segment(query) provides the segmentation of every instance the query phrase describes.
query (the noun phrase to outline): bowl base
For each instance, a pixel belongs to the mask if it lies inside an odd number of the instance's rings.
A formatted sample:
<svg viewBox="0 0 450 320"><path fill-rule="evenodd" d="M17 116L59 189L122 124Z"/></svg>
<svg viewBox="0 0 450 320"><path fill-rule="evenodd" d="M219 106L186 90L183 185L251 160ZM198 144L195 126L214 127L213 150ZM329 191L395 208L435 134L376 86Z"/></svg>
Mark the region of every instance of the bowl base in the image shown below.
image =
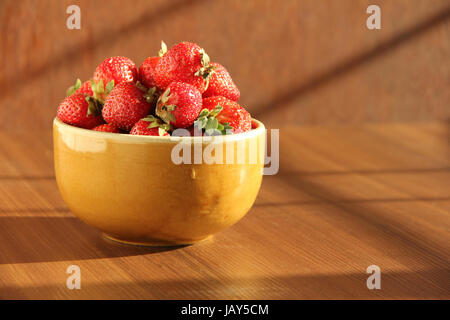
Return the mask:
<svg viewBox="0 0 450 320"><path fill-rule="evenodd" d="M116 242L123 244L135 246L158 247L182 246L191 245L197 243L206 241L210 240L213 236L208 236L205 238L199 240L189 241L168 241L156 240L136 241L132 241L120 239L116 237L103 233L104 238Z"/></svg>

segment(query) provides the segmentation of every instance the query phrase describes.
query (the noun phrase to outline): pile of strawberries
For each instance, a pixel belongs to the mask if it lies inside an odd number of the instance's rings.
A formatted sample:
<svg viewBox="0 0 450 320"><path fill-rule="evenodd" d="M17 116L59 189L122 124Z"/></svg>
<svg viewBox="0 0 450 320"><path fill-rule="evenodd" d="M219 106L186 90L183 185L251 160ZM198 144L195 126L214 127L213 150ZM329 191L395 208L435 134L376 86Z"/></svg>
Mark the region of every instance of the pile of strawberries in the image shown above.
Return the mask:
<svg viewBox="0 0 450 320"><path fill-rule="evenodd" d="M57 116L62 122L83 128L114 133L127 133L135 135L170 136L175 129L180 128L188 129L191 135L240 133L251 130L251 115L237 103L240 93L227 70L220 64L212 62L204 50L194 43L180 42L168 50L163 41L159 56L147 57L138 69L133 61L125 57L114 57L104 60L96 69L92 79L83 83L78 79L75 85L68 89L67 96L58 107Z"/></svg>

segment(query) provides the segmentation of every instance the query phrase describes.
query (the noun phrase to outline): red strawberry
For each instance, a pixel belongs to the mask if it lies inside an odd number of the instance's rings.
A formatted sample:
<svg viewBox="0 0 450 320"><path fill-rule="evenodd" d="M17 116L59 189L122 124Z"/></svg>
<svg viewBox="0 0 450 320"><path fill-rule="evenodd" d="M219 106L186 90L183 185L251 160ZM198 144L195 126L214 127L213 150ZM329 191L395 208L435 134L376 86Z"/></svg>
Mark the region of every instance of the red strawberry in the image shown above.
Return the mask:
<svg viewBox="0 0 450 320"><path fill-rule="evenodd" d="M131 135L141 135L162 136L170 136L170 134L166 131L171 130L171 126L163 123L157 118L153 116L149 116L142 119L137 122L133 127L130 132Z"/></svg>
<svg viewBox="0 0 450 320"><path fill-rule="evenodd" d="M96 111L96 113L98 112L100 113L96 116L88 116L84 124L83 128L90 129L105 123L101 115L101 111Z"/></svg>
<svg viewBox="0 0 450 320"><path fill-rule="evenodd" d="M79 89L75 91L75 92L84 94L89 96L93 96L94 94L93 90L92 89L91 81L89 80L87 81L86 81L81 85Z"/></svg>
<svg viewBox="0 0 450 320"><path fill-rule="evenodd" d="M100 106L97 101L80 93L74 93L74 94L65 98L61 103L58 108L57 113L58 118L62 121L69 124L79 127L90 129L103 123L103 120L100 113Z"/></svg>
<svg viewBox="0 0 450 320"><path fill-rule="evenodd" d="M85 81L82 85L80 79L77 79L76 84L70 87L67 91L67 96L71 95L74 93L81 93L94 98L103 104L106 97L110 92L114 86L114 82L110 81L105 87L103 84L103 80L96 82L92 80Z"/></svg>
<svg viewBox="0 0 450 320"><path fill-rule="evenodd" d="M140 82L146 86L148 88L156 87L156 83L154 79L155 72L155 68L157 64L160 59L160 57L149 57L144 60L139 69L139 78Z"/></svg>
<svg viewBox="0 0 450 320"><path fill-rule="evenodd" d="M89 80L82 83L80 79L77 79L76 83L72 86L67 89L66 95L69 96L73 94L74 93L81 93L89 96L93 96L94 94L91 87L91 81Z"/></svg>
<svg viewBox="0 0 450 320"><path fill-rule="evenodd" d="M113 57L105 59L96 69L94 73L93 80L97 82L103 79L103 84L106 86L110 81L114 80L114 85L117 85L123 82L131 82L135 83L138 78L138 73L137 68L134 62L128 58L118 56L120 57Z"/></svg>
<svg viewBox="0 0 450 320"><path fill-rule="evenodd" d="M162 56L156 66L155 71L154 78L158 87L164 90L166 88L173 82L184 82L194 86L202 93L206 90L207 84L207 80L211 74L213 67L211 67L209 58L205 51L196 44L187 42L181 42L170 49Z"/></svg>
<svg viewBox="0 0 450 320"><path fill-rule="evenodd" d="M167 48L166 44L162 41L161 45L161 49L159 52L159 56L155 57L149 57L144 60L139 69L139 78L140 82L146 86L148 88L158 87L157 86L155 80L155 78L156 66L162 56L167 52Z"/></svg>
<svg viewBox="0 0 450 320"><path fill-rule="evenodd" d="M158 100L156 107L156 113L165 123L173 125L176 128L186 128L190 127L198 116L202 108L202 100L201 93L193 86L189 84L181 82L175 82L170 84Z"/></svg>
<svg viewBox="0 0 450 320"><path fill-rule="evenodd" d="M215 118L222 124L227 124L233 128L233 133L238 133L247 131L251 130L251 117L249 113L242 107L236 102L220 96L214 96L212 97L204 98L202 102L203 103L203 107L211 111L218 105L222 106L223 110Z"/></svg>
<svg viewBox="0 0 450 320"><path fill-rule="evenodd" d="M136 122L147 115L150 111L152 105L147 101L148 95L135 85L135 84L127 82L123 82L113 88L106 100L102 111L103 117L106 121L106 122L124 130L130 130Z"/></svg>
<svg viewBox="0 0 450 320"><path fill-rule="evenodd" d="M105 132L116 133L121 133L119 129L116 127L110 124L102 124L104 125L100 125L93 128L92 130L97 131Z"/></svg>
<svg viewBox="0 0 450 320"><path fill-rule="evenodd" d="M231 131L232 133L233 128L226 123L224 124L219 123L218 119L216 118L219 113L223 110L223 106L218 105L211 110L204 107L195 121L193 127L190 128L191 135L202 135L204 131L205 135L222 135L227 134Z"/></svg>
<svg viewBox="0 0 450 320"><path fill-rule="evenodd" d="M203 93L203 97L222 96L234 101L239 100L240 96L239 90L233 81L230 75L226 69L221 65L216 63L209 64L215 68L209 79L209 84L207 90Z"/></svg>

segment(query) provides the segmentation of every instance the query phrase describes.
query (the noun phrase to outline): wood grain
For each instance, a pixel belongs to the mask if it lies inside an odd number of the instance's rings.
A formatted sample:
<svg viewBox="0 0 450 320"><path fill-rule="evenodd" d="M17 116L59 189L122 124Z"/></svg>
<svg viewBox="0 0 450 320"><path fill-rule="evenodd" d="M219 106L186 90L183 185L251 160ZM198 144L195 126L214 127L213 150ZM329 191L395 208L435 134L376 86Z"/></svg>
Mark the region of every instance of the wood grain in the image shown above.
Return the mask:
<svg viewBox="0 0 450 320"><path fill-rule="evenodd" d="M162 39L169 45L185 40L197 42L206 49L211 58L226 66L242 93L241 103L264 122L276 125L291 124L307 124L358 123L364 121L404 121L447 120L450 116L449 102L450 66L448 62L450 54L450 8L448 0L377 0L382 12L382 29L374 31L366 29L366 9L374 1L364 0L244 0L135 0L132 5L121 0L2 0L0 6L0 127L15 130L25 127L38 129L49 128L57 106L63 98L65 91L78 77L84 80L91 77L96 66L108 56L127 55L139 65L147 56L157 54ZM81 30L66 30L66 7L77 3L82 11Z"/></svg>
<svg viewBox="0 0 450 320"><path fill-rule="evenodd" d="M278 175L264 177L262 189L255 205L242 221L208 241L197 245L177 248L143 248L120 245L103 239L99 233L72 216L60 198L53 175L50 133L42 134L0 132L0 298L71 299L145 299L271 299L404 298L409 299L450 298L450 154L449 145L450 129L447 123L423 124L385 124L352 126L282 127L280 131L280 171ZM382 290L367 290L365 269L372 264L378 265L382 272ZM81 290L67 290L66 285L66 268L72 264L80 265L82 278Z"/></svg>

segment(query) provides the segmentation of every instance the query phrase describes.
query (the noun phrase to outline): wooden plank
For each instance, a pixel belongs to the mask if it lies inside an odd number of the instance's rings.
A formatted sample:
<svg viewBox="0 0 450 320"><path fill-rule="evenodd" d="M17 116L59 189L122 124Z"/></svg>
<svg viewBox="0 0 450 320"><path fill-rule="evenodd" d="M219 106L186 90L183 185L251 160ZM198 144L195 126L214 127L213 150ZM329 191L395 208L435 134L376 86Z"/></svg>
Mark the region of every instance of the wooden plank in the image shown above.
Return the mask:
<svg viewBox="0 0 450 320"><path fill-rule="evenodd" d="M450 169L446 123L428 124L397 124L320 127L283 127L280 131L280 149L281 167L278 175L264 177L262 189L254 207L241 222L215 236L212 240L192 246L176 248L147 248L124 246L103 239L100 233L72 216L60 198L52 173L51 142L49 134L44 138L28 133L0 133L0 289L0 298L40 298L63 299L69 298L178 299L244 299L377 298L450 298L450 232ZM365 269L372 264L380 266L382 273L382 290L367 290ZM65 285L67 277L66 268L73 263L80 266L82 273L82 290L68 290Z"/></svg>

